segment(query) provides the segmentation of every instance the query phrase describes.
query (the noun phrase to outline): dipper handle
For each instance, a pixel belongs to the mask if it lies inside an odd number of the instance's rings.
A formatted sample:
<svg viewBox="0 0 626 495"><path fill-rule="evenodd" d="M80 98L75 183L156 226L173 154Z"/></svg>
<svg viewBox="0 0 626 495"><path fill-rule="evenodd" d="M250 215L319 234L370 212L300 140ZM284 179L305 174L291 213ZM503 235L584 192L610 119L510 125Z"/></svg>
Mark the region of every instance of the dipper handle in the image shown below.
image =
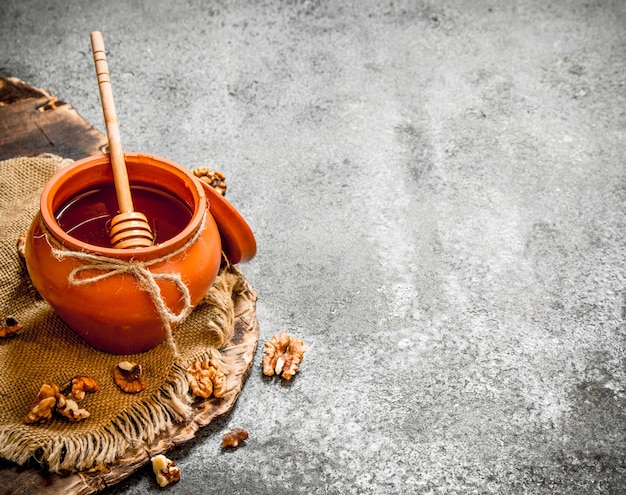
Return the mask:
<svg viewBox="0 0 626 495"><path fill-rule="evenodd" d="M153 245L154 237L146 217L141 213L135 212L129 182L112 91L110 77L102 33L95 31L90 34L92 49L109 146L110 156L119 211L119 215L115 216L111 222L111 241L114 247L124 248L145 247ZM122 227L122 221L126 223Z"/></svg>

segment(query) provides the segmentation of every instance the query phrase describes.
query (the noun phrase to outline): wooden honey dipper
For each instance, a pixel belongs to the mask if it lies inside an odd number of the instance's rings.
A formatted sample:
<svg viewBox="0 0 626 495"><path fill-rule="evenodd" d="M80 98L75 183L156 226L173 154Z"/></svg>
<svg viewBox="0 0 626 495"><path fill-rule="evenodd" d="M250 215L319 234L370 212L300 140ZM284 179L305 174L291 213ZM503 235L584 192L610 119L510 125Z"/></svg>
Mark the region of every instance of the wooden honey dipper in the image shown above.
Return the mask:
<svg viewBox="0 0 626 495"><path fill-rule="evenodd" d="M134 211L134 208L121 140L110 81L110 77L102 33L97 31L90 34L93 56L95 65L109 146L110 158L113 173L119 213L111 219L109 235L111 244L114 248L127 249L153 246L154 236L146 216L142 213Z"/></svg>

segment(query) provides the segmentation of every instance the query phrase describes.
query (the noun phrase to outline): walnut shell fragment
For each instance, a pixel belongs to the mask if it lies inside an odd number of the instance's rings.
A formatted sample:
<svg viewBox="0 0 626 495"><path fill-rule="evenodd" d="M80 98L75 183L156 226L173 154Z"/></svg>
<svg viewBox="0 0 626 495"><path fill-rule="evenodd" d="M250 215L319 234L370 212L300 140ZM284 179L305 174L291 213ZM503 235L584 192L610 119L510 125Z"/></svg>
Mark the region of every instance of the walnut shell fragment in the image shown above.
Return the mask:
<svg viewBox="0 0 626 495"><path fill-rule="evenodd" d="M4 326L0 327L0 338L5 338L14 336L24 327L18 323L16 319L12 317L7 317L6 321Z"/></svg>
<svg viewBox="0 0 626 495"><path fill-rule="evenodd" d="M211 168L204 166L193 168L192 173L200 180L206 183L213 188L220 194L223 196L225 195L227 188L225 181L226 177L222 172L212 170Z"/></svg>
<svg viewBox="0 0 626 495"><path fill-rule="evenodd" d="M164 487L168 485L179 481L181 474L180 468L176 467L175 463L162 454L160 454L151 458L153 471L156 477L156 480L160 487Z"/></svg>
<svg viewBox="0 0 626 495"><path fill-rule="evenodd" d="M114 368L113 375L116 385L123 391L127 393L139 393L147 388L147 384L142 375L142 369L139 364L126 361L122 361Z"/></svg>
<svg viewBox="0 0 626 495"><path fill-rule="evenodd" d="M248 432L242 428L235 428L230 430L223 435L222 448L230 447L235 448L244 442L249 436Z"/></svg>
<svg viewBox="0 0 626 495"><path fill-rule="evenodd" d="M206 399L212 396L219 398L223 398L227 392L226 376L222 370L216 359L211 359L208 361L194 361L187 370L186 375L193 396Z"/></svg>
<svg viewBox="0 0 626 495"><path fill-rule="evenodd" d="M262 364L263 368L263 373L267 376L279 375L286 380L290 380L298 370L306 350L303 346L303 341L291 336L287 332L283 332L273 336L270 340L265 342L264 347Z"/></svg>

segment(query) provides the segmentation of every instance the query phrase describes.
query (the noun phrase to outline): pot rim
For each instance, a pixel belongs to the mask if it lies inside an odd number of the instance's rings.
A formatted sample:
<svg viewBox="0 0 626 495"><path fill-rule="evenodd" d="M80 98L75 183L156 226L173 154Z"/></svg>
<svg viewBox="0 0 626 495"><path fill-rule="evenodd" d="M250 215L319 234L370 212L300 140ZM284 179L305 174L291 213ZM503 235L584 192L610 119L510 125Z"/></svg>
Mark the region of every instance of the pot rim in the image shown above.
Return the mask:
<svg viewBox="0 0 626 495"><path fill-rule="evenodd" d="M94 245L79 240L66 233L59 225L54 214L54 199L63 187L71 186L72 179L77 174L92 170L96 172L99 168L99 179L94 175L93 185L108 181L113 182L113 176L110 164L110 154L91 155L76 161L64 167L54 174L44 187L40 199L40 210L43 221L50 232L64 247L77 251L83 251L107 257L122 259L152 259L172 253L184 245L198 229L205 214L208 214L206 194L199 182L187 169L168 159L153 155L134 152L125 152L124 157L129 166L129 177L131 184L134 180L130 170L134 165L153 166L182 180L189 189L194 202L192 216L188 224L175 236L154 246L128 249L119 249ZM81 186L63 198L68 199L75 194L88 189ZM150 184L149 178L142 177L143 182ZM158 183L160 187L167 186L167 183Z"/></svg>

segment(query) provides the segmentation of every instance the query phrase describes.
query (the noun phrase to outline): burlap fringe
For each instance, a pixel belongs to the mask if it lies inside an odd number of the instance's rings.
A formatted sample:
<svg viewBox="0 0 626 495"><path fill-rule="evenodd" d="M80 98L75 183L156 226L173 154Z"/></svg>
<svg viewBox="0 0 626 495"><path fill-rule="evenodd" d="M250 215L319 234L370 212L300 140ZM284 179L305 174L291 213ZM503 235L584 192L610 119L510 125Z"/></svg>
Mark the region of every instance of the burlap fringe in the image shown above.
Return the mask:
<svg viewBox="0 0 626 495"><path fill-rule="evenodd" d="M0 457L8 458L21 465L33 460L39 463L42 468L51 472L74 471L83 471L94 467L112 463L131 449L153 442L158 435L175 424L189 420L192 416L191 398L188 393L188 384L185 374L186 370L175 363L172 373L173 377L164 384L154 396L135 404L128 410L111 421L107 426L95 429L91 433L72 436L60 435L42 444L34 441L27 441L17 431L4 431L0 433Z"/></svg>

